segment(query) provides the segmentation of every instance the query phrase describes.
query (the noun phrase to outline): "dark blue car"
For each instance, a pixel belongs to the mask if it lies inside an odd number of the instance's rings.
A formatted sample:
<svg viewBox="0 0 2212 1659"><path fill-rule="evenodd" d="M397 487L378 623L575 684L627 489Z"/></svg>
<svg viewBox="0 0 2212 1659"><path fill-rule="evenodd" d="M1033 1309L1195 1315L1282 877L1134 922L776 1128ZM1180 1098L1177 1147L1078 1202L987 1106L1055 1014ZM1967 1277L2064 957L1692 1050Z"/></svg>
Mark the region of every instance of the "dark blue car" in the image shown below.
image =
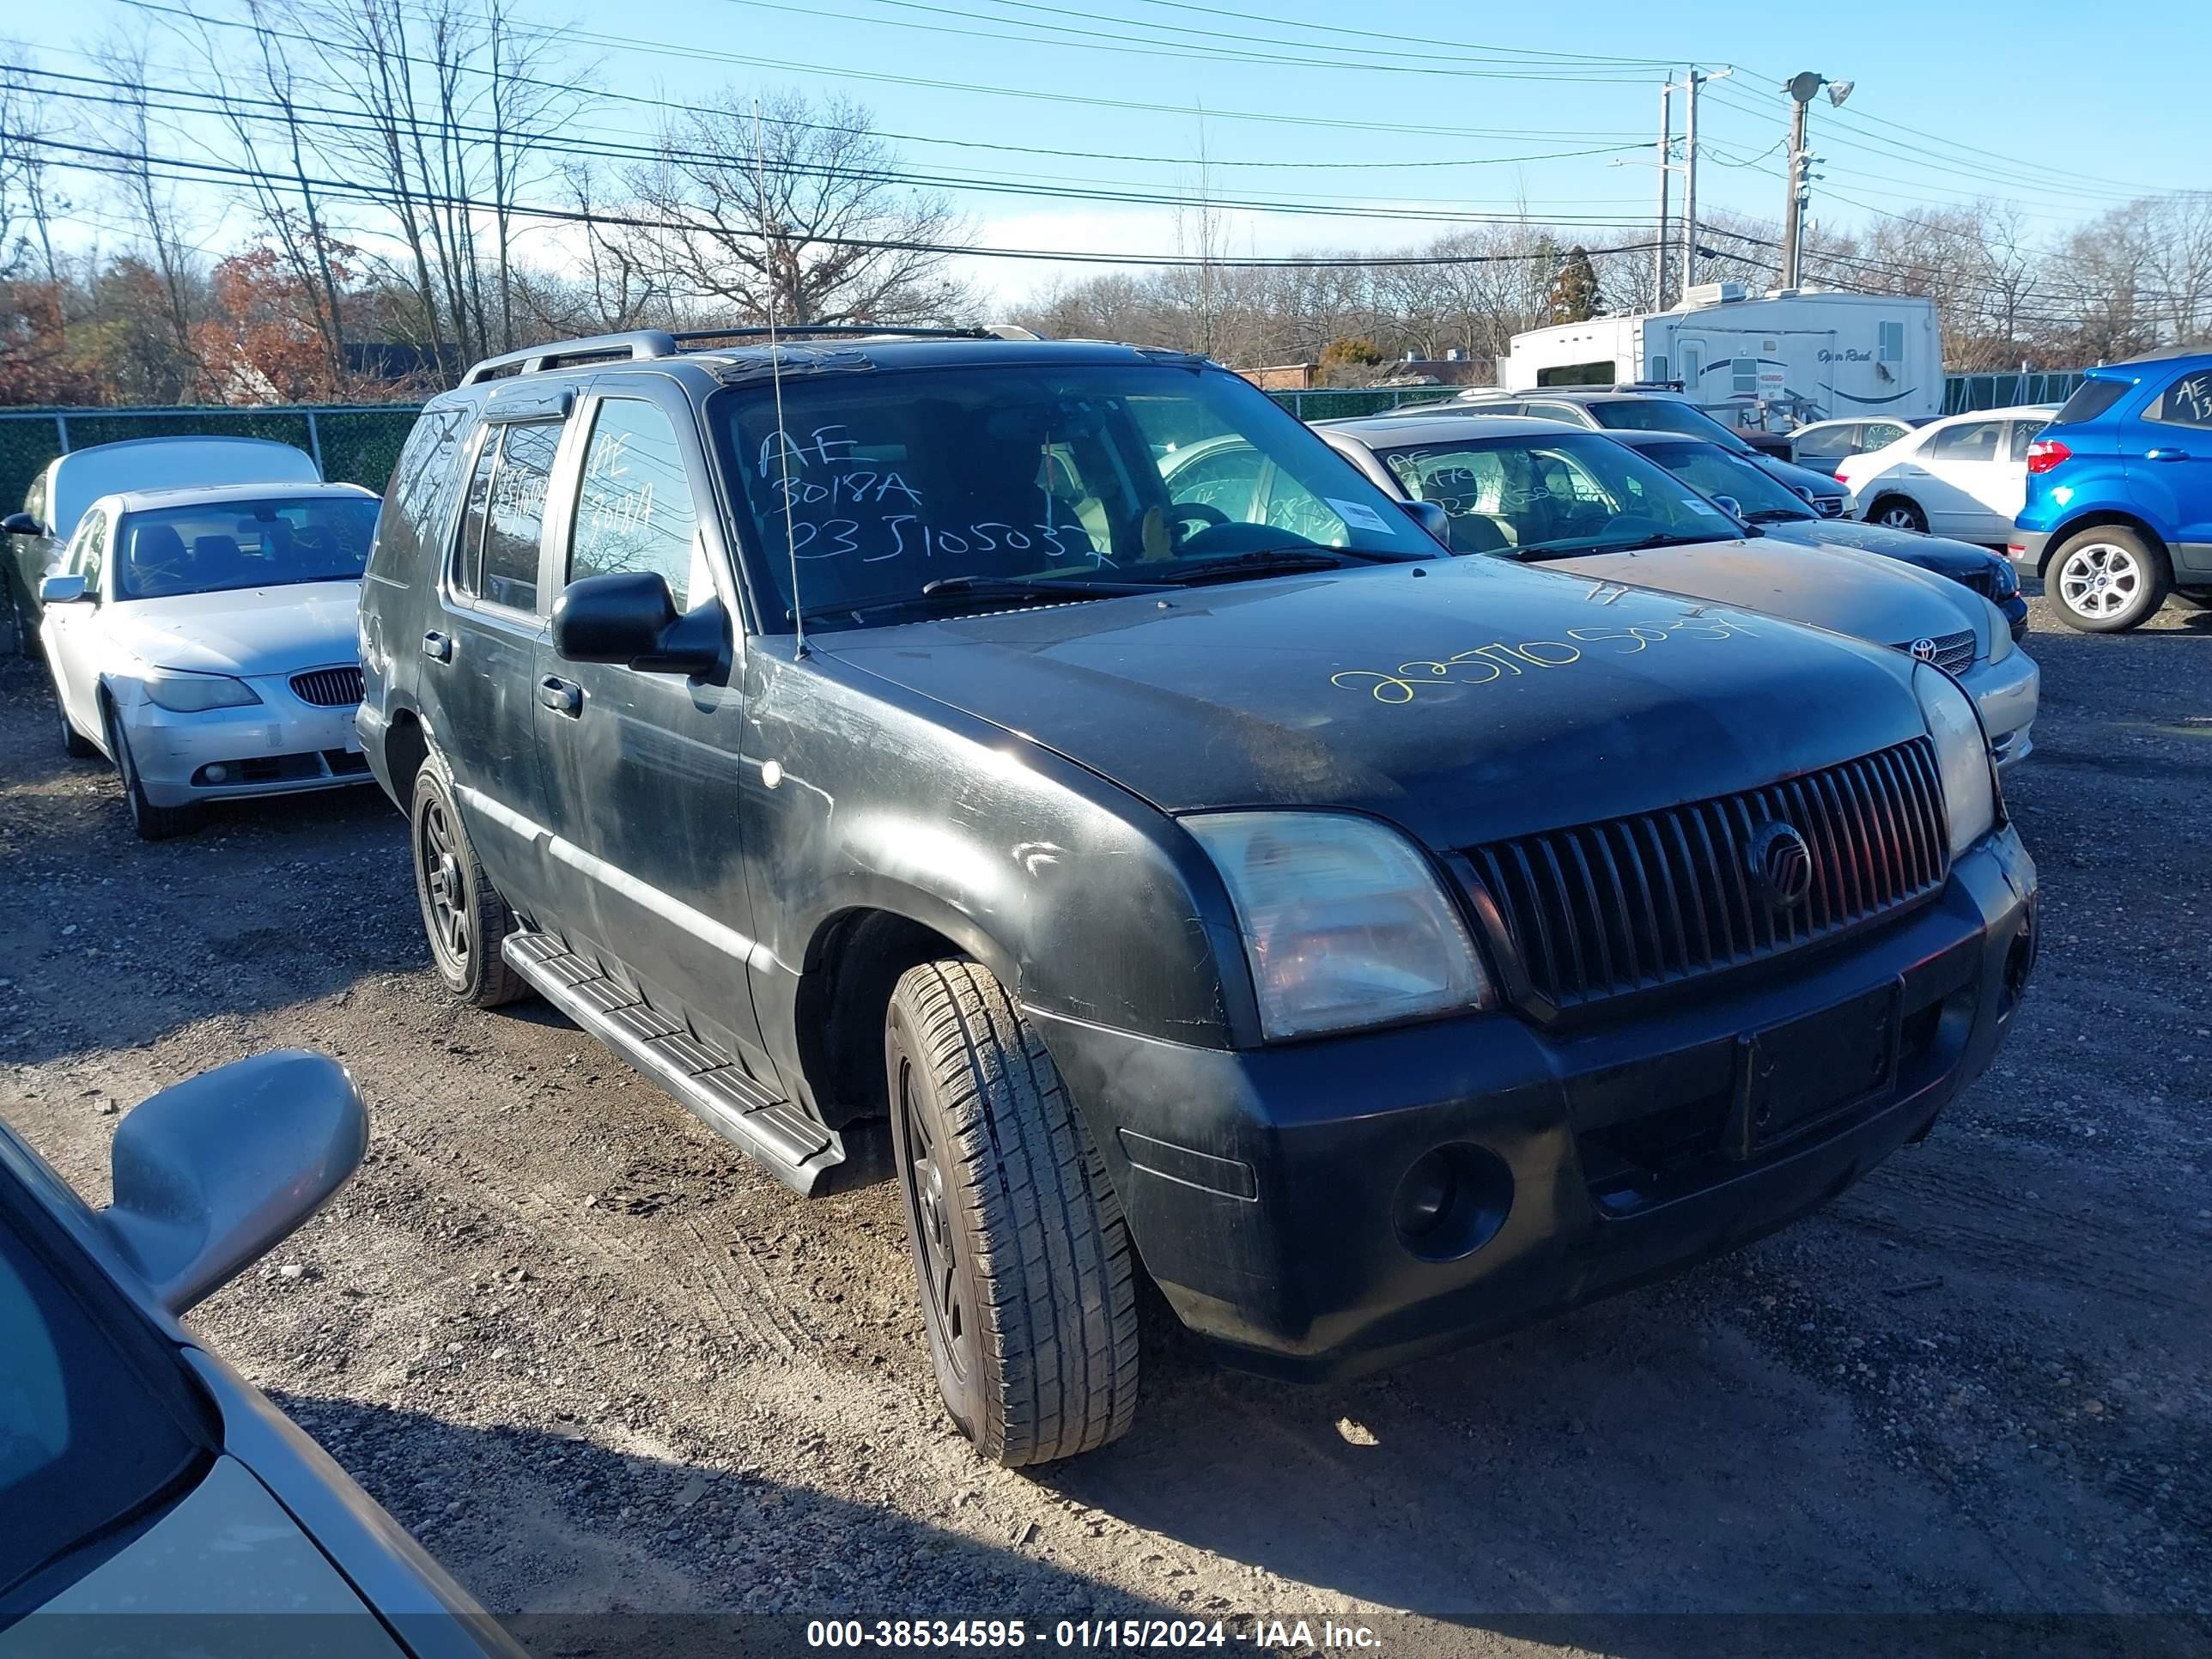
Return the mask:
<svg viewBox="0 0 2212 1659"><path fill-rule="evenodd" d="M2081 630L2112 633L2135 628L2154 615L2171 592L2201 606L2212 605L2212 349L2175 348L2094 369L2028 450L2027 499L2008 544L2011 556L2037 569L2060 619Z"/></svg>

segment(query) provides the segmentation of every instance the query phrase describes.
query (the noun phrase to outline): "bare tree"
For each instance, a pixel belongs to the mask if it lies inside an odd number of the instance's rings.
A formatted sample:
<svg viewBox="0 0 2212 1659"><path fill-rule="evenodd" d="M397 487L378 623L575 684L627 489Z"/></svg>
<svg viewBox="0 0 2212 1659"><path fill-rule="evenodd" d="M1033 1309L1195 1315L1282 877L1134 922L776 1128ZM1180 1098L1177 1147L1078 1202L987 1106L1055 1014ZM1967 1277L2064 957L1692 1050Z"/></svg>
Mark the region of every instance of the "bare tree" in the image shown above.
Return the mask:
<svg viewBox="0 0 2212 1659"><path fill-rule="evenodd" d="M116 88L116 100L99 121L108 148L118 154L112 168L127 214L135 221L145 254L144 264L157 283L170 367L160 378L174 387L168 395L179 398L198 395L199 377L192 343L192 257L169 184L155 169L155 157L161 147L146 88L147 47L143 37L116 35L94 51L94 60Z"/></svg>
<svg viewBox="0 0 2212 1659"><path fill-rule="evenodd" d="M672 121L663 131L656 160L633 171L628 181L638 222L618 230L636 263L672 295L706 299L734 321L928 323L949 320L971 309L973 299L952 272L951 252L965 234L949 203L894 182L896 155L876 136L867 112L840 98L817 109L798 94L784 94L759 102L727 91L714 103Z"/></svg>

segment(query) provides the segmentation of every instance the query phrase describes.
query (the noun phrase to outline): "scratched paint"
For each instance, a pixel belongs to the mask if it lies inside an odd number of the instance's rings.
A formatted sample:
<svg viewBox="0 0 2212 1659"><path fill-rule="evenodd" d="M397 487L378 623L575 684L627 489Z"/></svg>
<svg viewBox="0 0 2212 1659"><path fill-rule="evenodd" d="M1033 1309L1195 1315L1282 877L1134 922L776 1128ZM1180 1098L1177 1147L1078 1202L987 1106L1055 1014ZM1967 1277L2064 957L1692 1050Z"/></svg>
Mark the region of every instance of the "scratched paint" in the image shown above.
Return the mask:
<svg viewBox="0 0 2212 1659"><path fill-rule="evenodd" d="M1668 622L1566 629L1559 639L1491 642L1445 655L1403 660L1391 671L1361 669L1339 671L1330 676L1330 684L1342 690L1366 690L1376 701L1388 704L1410 704L1422 691L1450 691L1456 687L1488 685L1575 665L1594 656L1635 655L1671 641L1685 639L1716 641L1758 635L1756 630L1733 618L1708 615L1680 617Z"/></svg>

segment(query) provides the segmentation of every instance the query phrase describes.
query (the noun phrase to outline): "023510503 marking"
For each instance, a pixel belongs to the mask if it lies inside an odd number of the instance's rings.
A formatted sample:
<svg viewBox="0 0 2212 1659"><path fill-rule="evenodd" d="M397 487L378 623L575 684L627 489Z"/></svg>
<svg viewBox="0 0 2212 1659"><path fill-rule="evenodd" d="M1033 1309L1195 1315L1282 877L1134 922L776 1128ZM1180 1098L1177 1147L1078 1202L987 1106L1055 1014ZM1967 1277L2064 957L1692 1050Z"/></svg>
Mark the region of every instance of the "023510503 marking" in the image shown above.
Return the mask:
<svg viewBox="0 0 2212 1659"><path fill-rule="evenodd" d="M1394 671L1347 670L1331 674L1331 684L1342 689L1365 690L1379 702L1408 704L1422 691L1490 684L1530 672L1570 667L1591 654L1637 654L1672 638L1719 640L1757 635L1738 620L1708 614L1680 617L1668 623L1569 628L1562 639L1489 643L1438 658L1407 659L1398 664Z"/></svg>

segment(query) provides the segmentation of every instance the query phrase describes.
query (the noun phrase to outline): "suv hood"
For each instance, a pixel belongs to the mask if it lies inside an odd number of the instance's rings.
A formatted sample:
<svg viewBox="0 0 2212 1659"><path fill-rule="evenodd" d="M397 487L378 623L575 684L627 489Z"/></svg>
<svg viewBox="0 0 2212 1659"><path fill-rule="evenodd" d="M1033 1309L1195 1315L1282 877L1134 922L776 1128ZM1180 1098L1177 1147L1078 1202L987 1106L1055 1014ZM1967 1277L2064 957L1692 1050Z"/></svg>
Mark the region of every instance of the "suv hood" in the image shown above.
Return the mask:
<svg viewBox="0 0 2212 1659"><path fill-rule="evenodd" d="M357 659L360 582L348 580L118 602L107 612L106 630L112 643L152 666L245 677L275 675Z"/></svg>
<svg viewBox="0 0 2212 1659"><path fill-rule="evenodd" d="M1547 561L1546 568L1650 587L1785 617L1883 646L1972 629L1981 642L1980 599L1953 582L1869 553L1761 538Z"/></svg>
<svg viewBox="0 0 2212 1659"><path fill-rule="evenodd" d="M1769 618L1481 557L1242 584L817 635L811 645L826 669L859 670L1024 736L1171 812L1241 806L1339 807L1376 812L1440 849L1715 795L1860 755L1925 731L1904 658Z"/></svg>

